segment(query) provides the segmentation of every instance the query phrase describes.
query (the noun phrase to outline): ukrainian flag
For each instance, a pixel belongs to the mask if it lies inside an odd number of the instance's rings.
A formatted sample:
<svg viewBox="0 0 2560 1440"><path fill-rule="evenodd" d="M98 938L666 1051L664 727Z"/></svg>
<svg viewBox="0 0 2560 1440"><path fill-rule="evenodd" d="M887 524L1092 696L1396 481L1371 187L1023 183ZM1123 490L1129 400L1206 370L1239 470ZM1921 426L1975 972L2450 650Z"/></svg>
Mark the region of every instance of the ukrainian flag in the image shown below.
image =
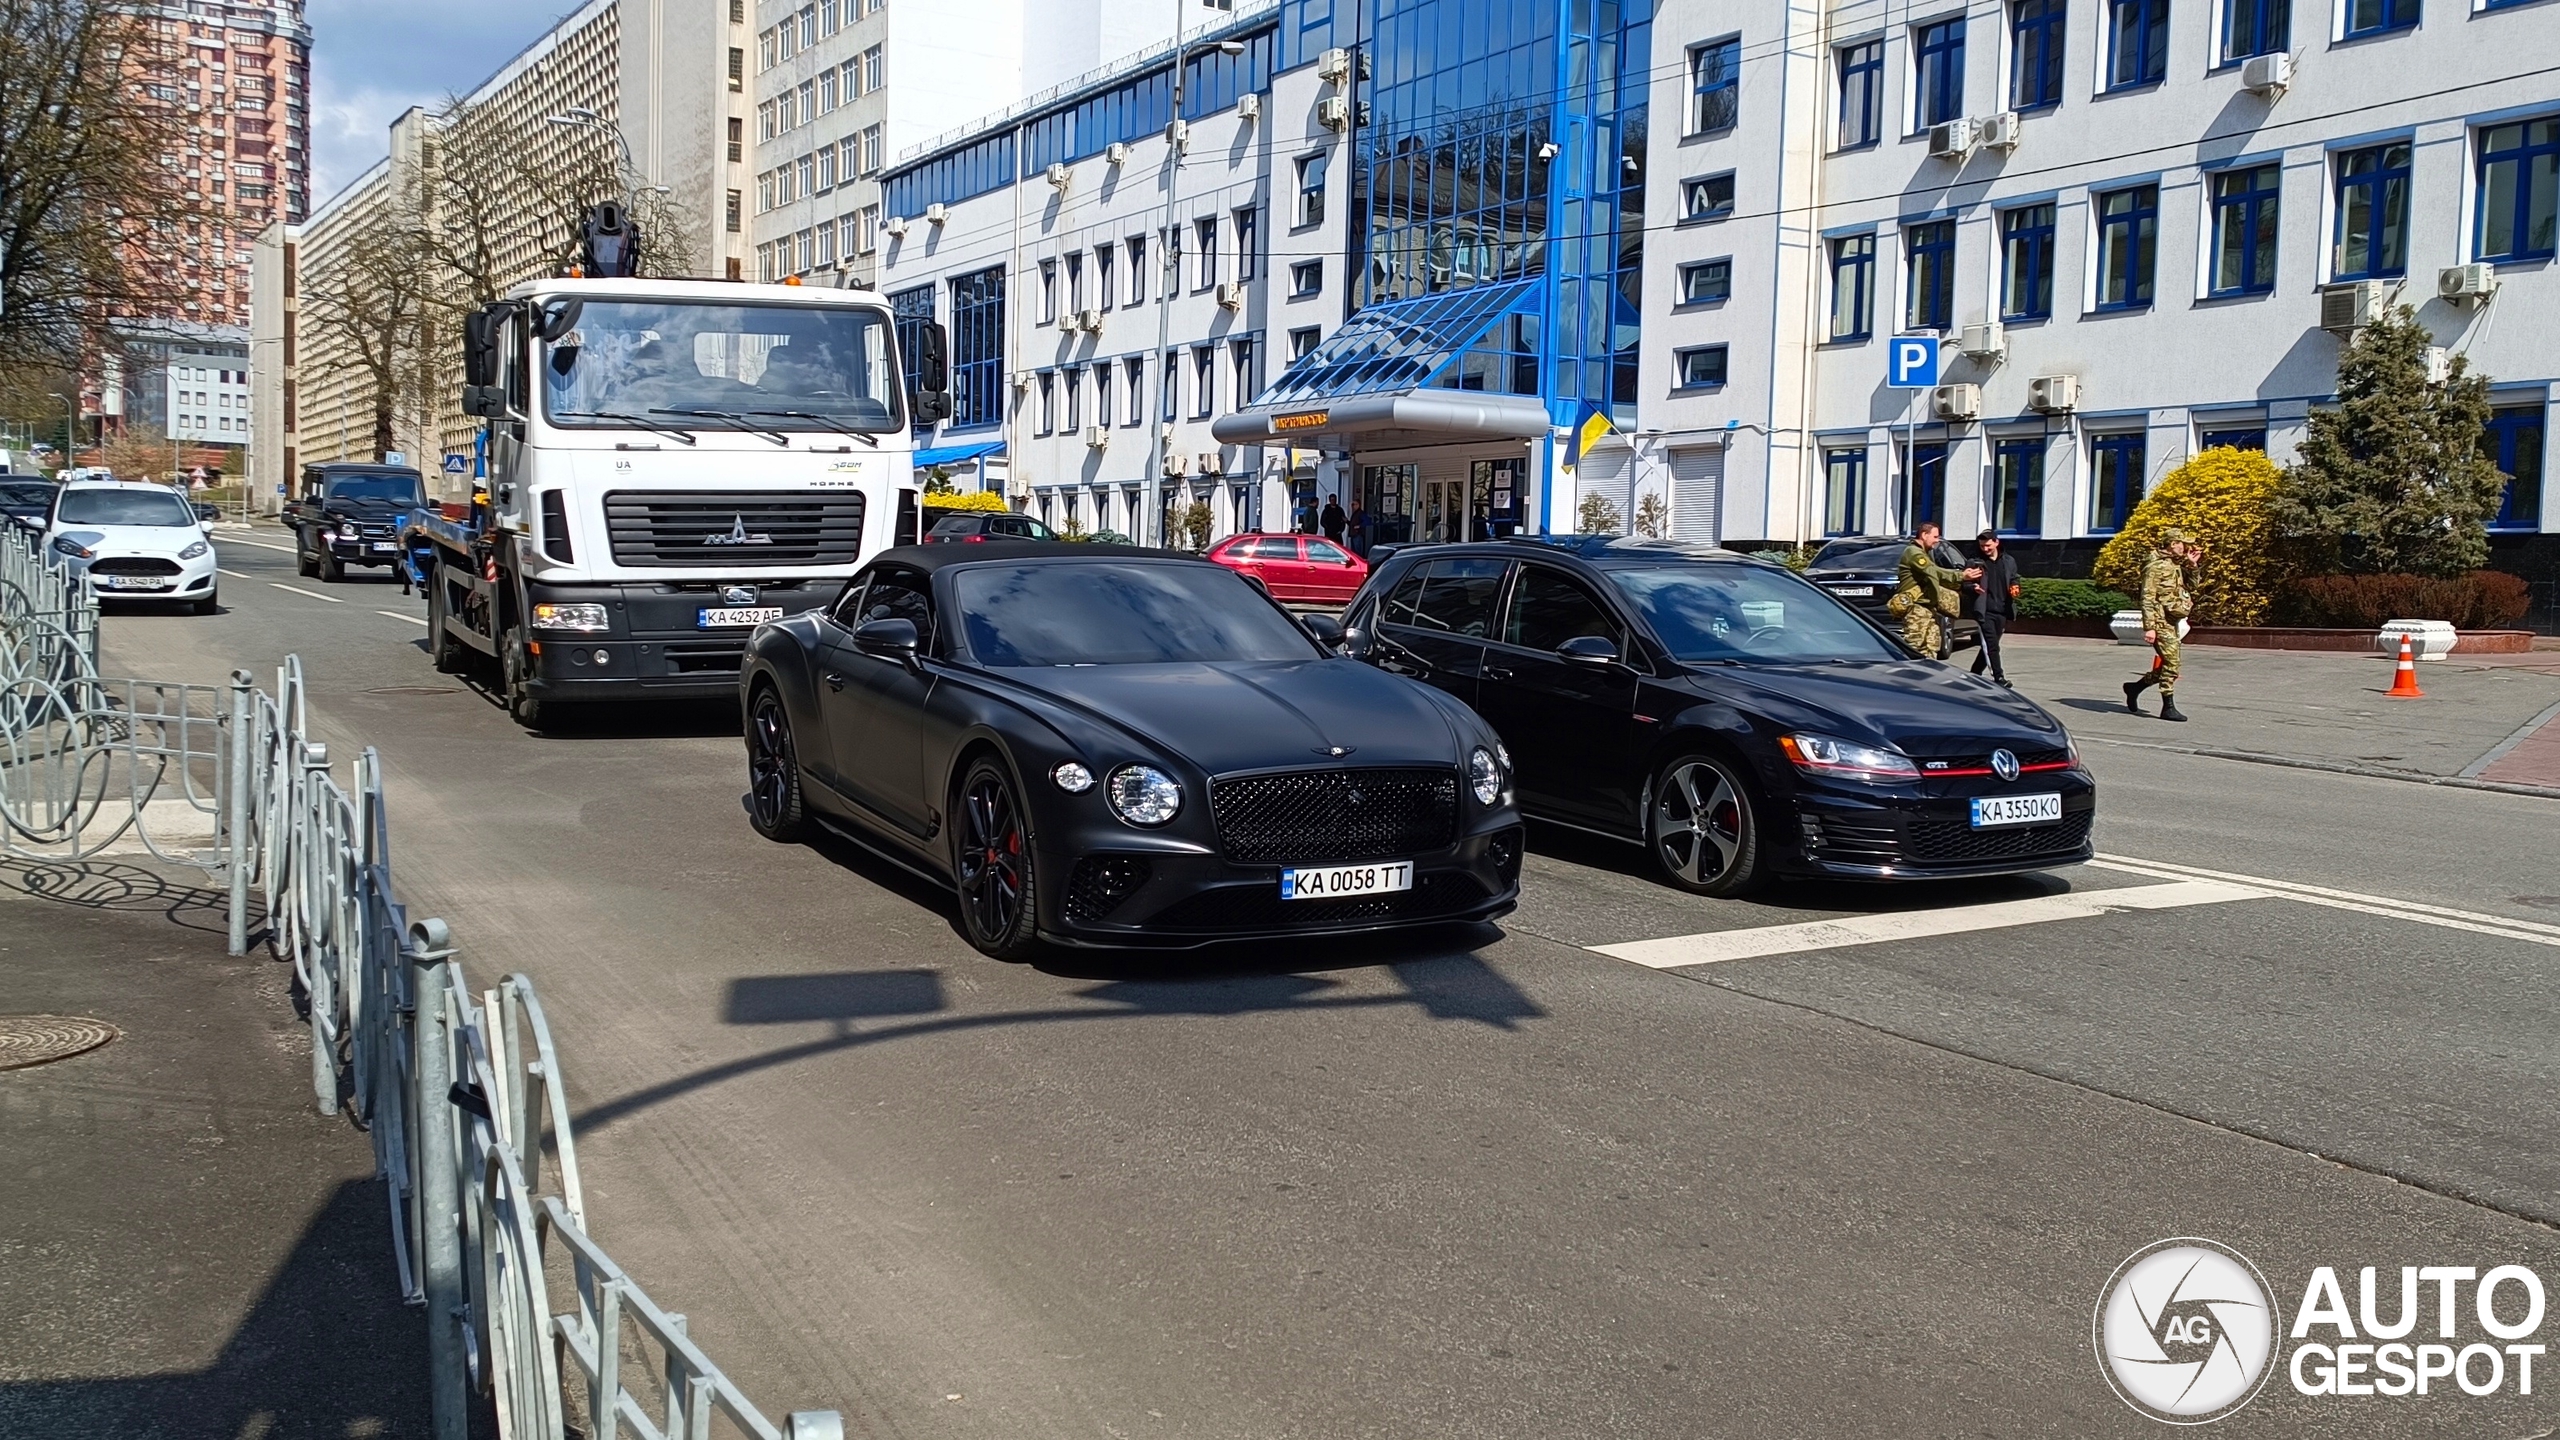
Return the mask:
<svg viewBox="0 0 2560 1440"><path fill-rule="evenodd" d="M1566 469L1578 468L1580 459L1599 441L1614 432L1615 428L1605 409L1596 405L1586 404L1581 418L1574 429Z"/></svg>

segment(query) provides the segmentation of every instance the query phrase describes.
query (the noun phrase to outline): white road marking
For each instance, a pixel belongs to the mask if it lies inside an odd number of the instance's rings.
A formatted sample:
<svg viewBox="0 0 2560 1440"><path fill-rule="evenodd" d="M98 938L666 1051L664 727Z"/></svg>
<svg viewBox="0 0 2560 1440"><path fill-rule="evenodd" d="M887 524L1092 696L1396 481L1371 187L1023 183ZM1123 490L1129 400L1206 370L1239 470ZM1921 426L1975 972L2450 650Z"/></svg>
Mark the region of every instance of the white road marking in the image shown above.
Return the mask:
<svg viewBox="0 0 2560 1440"><path fill-rule="evenodd" d="M2100 854L2090 863L2122 872L2170 880L2196 879L2245 886L2270 896L2336 909L2560 948L2560 926L2395 899L2386 895L2369 894L2125 856Z"/></svg>
<svg viewBox="0 0 2560 1440"><path fill-rule="evenodd" d="M345 603L343 599L313 592L277 582L269 582L270 587L329 603Z"/></svg>
<svg viewBox="0 0 2560 1440"><path fill-rule="evenodd" d="M239 545L262 549L285 554L297 554L295 547L274 545L265 542L230 538L226 538L217 542L224 545Z"/></svg>
<svg viewBox="0 0 2560 1440"><path fill-rule="evenodd" d="M218 567L217 568L219 574L246 580L254 577L244 573Z"/></svg>
<svg viewBox="0 0 2560 1440"><path fill-rule="evenodd" d="M380 615L414 624L423 628L428 625L428 621L422 618L399 612L381 611L375 611Z"/></svg>
<svg viewBox="0 0 2560 1440"><path fill-rule="evenodd" d="M2173 883L2067 893L2024 900L1862 916L1589 947L1596 952L1650 968L1665 969L1954 934L1968 934L2013 926L2092 917L2125 911L2164 909L2269 897L2265 890L2215 879L2173 879Z"/></svg>

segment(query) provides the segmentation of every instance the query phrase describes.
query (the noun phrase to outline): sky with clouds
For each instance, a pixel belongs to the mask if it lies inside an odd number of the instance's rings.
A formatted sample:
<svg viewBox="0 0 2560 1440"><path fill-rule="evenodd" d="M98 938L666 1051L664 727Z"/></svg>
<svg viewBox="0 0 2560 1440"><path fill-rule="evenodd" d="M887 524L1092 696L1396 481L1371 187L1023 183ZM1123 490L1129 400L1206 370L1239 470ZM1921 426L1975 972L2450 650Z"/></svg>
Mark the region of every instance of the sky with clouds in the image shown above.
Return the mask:
<svg viewBox="0 0 2560 1440"><path fill-rule="evenodd" d="M306 12L313 34L312 205L314 209L386 154L388 124L410 105L434 107L448 94L473 88L575 6L567 0L310 0Z"/></svg>

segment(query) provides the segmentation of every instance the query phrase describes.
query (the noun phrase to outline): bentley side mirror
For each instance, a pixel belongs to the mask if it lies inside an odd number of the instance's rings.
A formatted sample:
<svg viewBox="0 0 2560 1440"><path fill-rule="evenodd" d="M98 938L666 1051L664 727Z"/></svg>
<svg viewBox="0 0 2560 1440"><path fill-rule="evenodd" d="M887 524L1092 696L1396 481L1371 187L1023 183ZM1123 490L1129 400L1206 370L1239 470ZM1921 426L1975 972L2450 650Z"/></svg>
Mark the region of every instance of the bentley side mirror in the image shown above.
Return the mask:
<svg viewBox="0 0 2560 1440"><path fill-rule="evenodd" d="M871 656L911 663L916 659L919 643L918 629L911 620L900 618L885 618L865 621L855 629L853 638L858 651Z"/></svg>
<svg viewBox="0 0 2560 1440"><path fill-rule="evenodd" d="M1341 645L1345 636L1345 630L1339 620L1332 616L1319 613L1309 613L1299 617L1300 626L1320 644L1329 649L1335 649Z"/></svg>
<svg viewBox="0 0 2560 1440"><path fill-rule="evenodd" d="M1619 659L1617 647L1611 640L1602 636L1585 635L1569 638L1556 651L1559 658L1568 663L1601 667L1617 663Z"/></svg>

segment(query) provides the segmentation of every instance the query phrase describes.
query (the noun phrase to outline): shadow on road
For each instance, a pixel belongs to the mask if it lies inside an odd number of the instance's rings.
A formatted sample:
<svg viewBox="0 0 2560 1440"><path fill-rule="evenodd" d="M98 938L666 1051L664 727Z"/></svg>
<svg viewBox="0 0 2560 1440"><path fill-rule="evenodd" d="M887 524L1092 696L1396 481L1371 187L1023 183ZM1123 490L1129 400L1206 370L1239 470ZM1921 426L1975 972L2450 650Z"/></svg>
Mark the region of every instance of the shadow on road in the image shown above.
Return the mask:
<svg viewBox="0 0 2560 1440"><path fill-rule="evenodd" d="M1749 919L1744 924L1779 923L1806 911L1865 913L1920 910L2029 898L2060 893L2073 888L2060 872L2049 871L1972 879L1883 882L1812 878L1783 878L1739 901L1697 902L1745 906L1746 913L1767 912L1765 919ZM1642 847L1532 820L1527 848L1533 855L1635 879L1658 889L1663 900L1676 904L1692 899L1662 880Z"/></svg>
<svg viewBox="0 0 2560 1440"><path fill-rule="evenodd" d="M23 859L0 860L0 883L37 899L88 909L160 914L174 924L204 934L227 935L227 894L207 886L192 886L142 866L100 858L72 862L53 862Z"/></svg>

